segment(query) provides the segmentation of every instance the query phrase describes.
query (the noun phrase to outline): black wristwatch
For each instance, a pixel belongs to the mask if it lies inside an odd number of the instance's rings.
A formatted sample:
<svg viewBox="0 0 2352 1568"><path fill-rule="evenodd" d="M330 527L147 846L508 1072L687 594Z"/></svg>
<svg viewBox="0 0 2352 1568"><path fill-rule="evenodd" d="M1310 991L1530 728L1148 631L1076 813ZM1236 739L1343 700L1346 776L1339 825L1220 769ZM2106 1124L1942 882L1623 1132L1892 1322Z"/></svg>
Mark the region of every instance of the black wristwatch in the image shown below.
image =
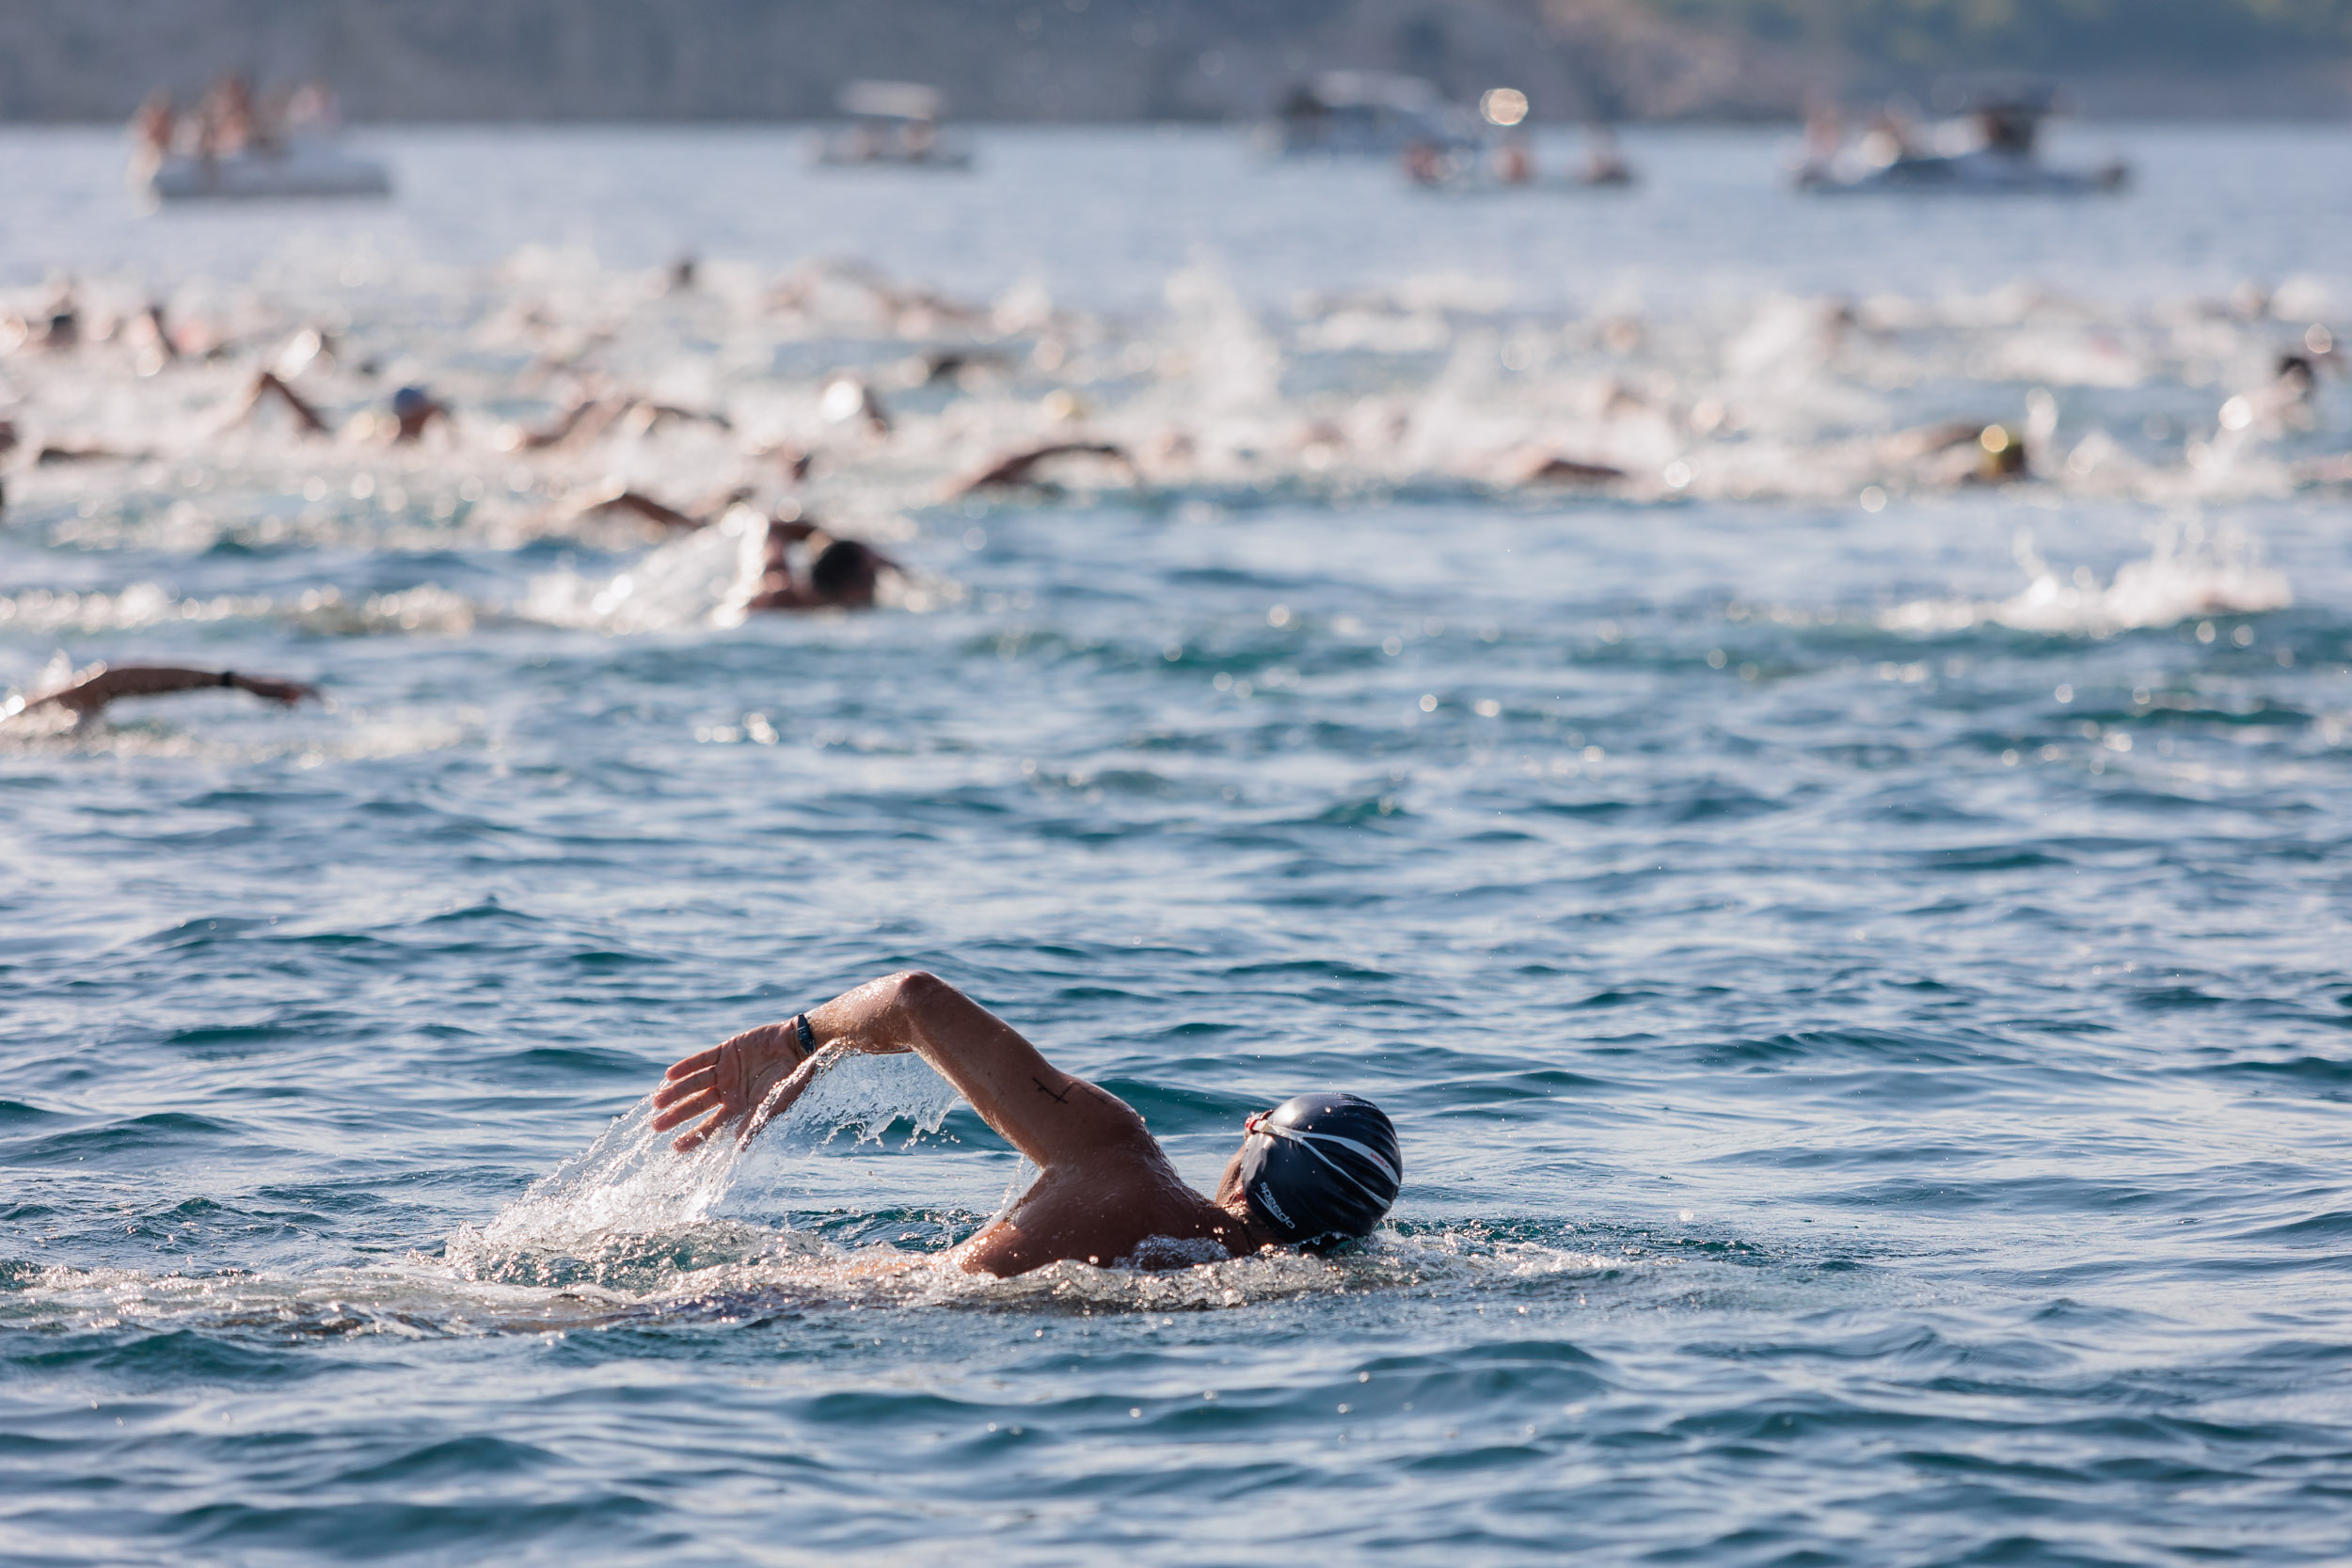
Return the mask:
<svg viewBox="0 0 2352 1568"><path fill-rule="evenodd" d="M818 1048L812 1028L804 1013L795 1015L794 1022L798 1042L803 1053L803 1061L813 1057Z"/></svg>

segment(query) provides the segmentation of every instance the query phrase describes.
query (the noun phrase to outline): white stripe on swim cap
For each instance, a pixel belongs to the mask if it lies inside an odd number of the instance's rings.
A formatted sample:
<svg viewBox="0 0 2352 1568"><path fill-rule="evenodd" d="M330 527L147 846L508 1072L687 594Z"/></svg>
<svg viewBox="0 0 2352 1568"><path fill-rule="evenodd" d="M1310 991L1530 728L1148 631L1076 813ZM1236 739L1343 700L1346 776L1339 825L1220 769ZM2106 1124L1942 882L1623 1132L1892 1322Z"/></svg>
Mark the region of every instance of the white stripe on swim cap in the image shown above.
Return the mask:
<svg viewBox="0 0 2352 1568"><path fill-rule="evenodd" d="M1318 1141L1337 1144L1369 1161L1401 1189L1401 1174L1381 1155L1359 1141L1339 1135L1280 1127L1266 1119L1259 1122L1256 1131L1299 1143L1306 1149L1386 1209L1393 1200L1393 1195L1385 1198L1323 1150L1313 1146Z"/></svg>

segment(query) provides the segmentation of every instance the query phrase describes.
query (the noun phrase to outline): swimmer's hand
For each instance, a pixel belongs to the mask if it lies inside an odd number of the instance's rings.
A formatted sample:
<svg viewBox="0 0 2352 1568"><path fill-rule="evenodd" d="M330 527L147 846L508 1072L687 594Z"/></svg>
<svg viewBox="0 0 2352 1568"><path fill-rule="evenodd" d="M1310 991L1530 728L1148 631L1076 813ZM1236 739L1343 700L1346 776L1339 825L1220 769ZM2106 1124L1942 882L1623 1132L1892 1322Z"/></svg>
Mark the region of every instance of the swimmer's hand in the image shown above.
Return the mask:
<svg viewBox="0 0 2352 1568"><path fill-rule="evenodd" d="M704 1119L672 1142L680 1153L694 1148L733 1121L759 1111L758 1118L745 1126L744 1140L792 1101L813 1075L815 1058L804 1063L793 1025L788 1022L751 1029L672 1065L655 1094L654 1131L663 1132L699 1117ZM771 1095L788 1076L800 1079L781 1104L769 1104Z"/></svg>
<svg viewBox="0 0 2352 1568"><path fill-rule="evenodd" d="M290 706L294 705L305 700L316 700L319 696L318 689L301 683L259 677L238 675L233 678L233 685L254 695Z"/></svg>

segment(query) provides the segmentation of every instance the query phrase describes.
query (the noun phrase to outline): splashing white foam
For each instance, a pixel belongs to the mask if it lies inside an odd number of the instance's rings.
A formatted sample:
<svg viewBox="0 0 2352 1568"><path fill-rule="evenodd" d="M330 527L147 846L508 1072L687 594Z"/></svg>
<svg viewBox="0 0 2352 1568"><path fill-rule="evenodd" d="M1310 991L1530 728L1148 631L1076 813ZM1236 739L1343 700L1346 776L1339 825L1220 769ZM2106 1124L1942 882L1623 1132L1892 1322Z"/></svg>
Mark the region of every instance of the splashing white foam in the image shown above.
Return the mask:
<svg viewBox="0 0 2352 1568"><path fill-rule="evenodd" d="M765 520L746 509L734 509L716 525L665 543L611 578L593 578L564 571L535 578L518 609L521 615L556 625L622 633L639 633L676 628L713 619L739 619L743 584L757 579Z"/></svg>
<svg viewBox="0 0 2352 1568"><path fill-rule="evenodd" d="M1696 1293L1731 1305L1788 1287L1744 1266L1532 1240L1497 1241L1471 1227L1388 1236L1332 1259L1286 1251L1148 1272L1064 1261L1006 1280L943 1266L940 1257L878 1245L851 1252L792 1234L709 1223L635 1240L596 1265L557 1269L518 1265L469 1231L453 1239L446 1259L421 1254L361 1267L207 1274L53 1265L15 1278L0 1297L0 1327L87 1331L135 1326L314 1338L535 1334L634 1323L763 1317L778 1308L887 1307L1097 1314L1227 1310L1321 1296L1407 1292L1473 1300L1501 1293L1529 1299L1592 1292L1605 1306L1647 1307L1665 1297L1689 1303Z"/></svg>
<svg viewBox="0 0 2352 1568"><path fill-rule="evenodd" d="M483 1227L462 1227L449 1246L453 1261L477 1266L518 1250L598 1250L616 1239L660 1235L720 1219L724 1210L771 1213L804 1178L809 1155L847 1132L856 1143L879 1142L898 1120L911 1124L913 1137L938 1132L960 1097L917 1056L849 1057L819 1077L785 1116L747 1146L723 1134L684 1154L670 1148L672 1133L655 1132L650 1094L615 1121L587 1150L564 1162Z"/></svg>
<svg viewBox="0 0 2352 1568"><path fill-rule="evenodd" d="M2255 542L2235 529L2225 529L2209 535L2200 524L2169 525L2160 531L2147 559L2123 564L2105 586L2085 570L2062 578L2039 555L2028 533L2019 533L2016 555L2030 579L2024 591L1995 603L1949 598L1914 601L1885 612L1879 621L1886 629L1916 632L1959 630L1988 623L2027 631L2099 635L2128 629L2162 627L2217 614L2253 614L2288 608L2294 599L2286 576L2262 564Z"/></svg>

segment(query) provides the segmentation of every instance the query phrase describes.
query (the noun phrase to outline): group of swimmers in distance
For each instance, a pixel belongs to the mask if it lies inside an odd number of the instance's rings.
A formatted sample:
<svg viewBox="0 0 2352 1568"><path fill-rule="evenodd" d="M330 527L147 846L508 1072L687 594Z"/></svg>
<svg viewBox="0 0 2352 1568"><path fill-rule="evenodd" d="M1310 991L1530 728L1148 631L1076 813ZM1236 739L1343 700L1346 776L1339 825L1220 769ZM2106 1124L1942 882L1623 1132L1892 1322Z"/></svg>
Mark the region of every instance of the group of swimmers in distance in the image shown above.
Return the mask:
<svg viewBox="0 0 2352 1568"><path fill-rule="evenodd" d="M405 385L340 423L294 381L303 367L337 356L333 335L307 328L252 375L222 428L237 426L271 411L290 421L296 437L397 446L416 446L436 436L458 441L453 406L425 385ZM858 610L875 607L886 575L906 576L901 563L865 541L834 532L787 500L766 523L760 571L738 602L751 612ZM0 710L0 727L36 720L65 728L95 715L115 700L230 684L289 704L316 693L298 683L154 666L85 672L59 686L13 700ZM666 421L732 429L726 417L607 389L591 377L542 426L501 426L489 440L498 451L521 453L587 449L610 435L641 435ZM135 344L142 376L183 357L211 357L200 329L167 323L161 304L87 335L72 281L61 280L34 317L18 319L18 347L68 356L102 333ZM949 498L1046 484L1048 467L1071 460L1106 464L1139 484L1144 474L1133 455L1116 442L1046 440L996 455L946 485ZM709 527L753 493L740 487L705 503L674 504L637 488L613 483L575 497L561 512L574 519L599 512L620 513L676 534ZM871 437L888 438L894 427L890 413L864 379L843 372L827 379L827 417L862 422ZM53 440L41 443L30 460L40 466L151 459L155 453L101 443ZM203 122L237 124L251 105L222 88L207 101ZM797 450L770 452L793 483L807 479L813 454ZM668 269L668 288L675 293L697 286L691 258ZM15 421L0 418L0 466L22 445ZM939 370L949 376L963 367L950 355Z"/></svg>
<svg viewBox="0 0 2352 1568"><path fill-rule="evenodd" d="M906 573L898 562L864 541L834 533L789 503L767 520L760 573L739 603L746 611L865 610L875 606L885 573ZM289 705L319 694L303 683L227 672L143 665L84 670L59 685L0 704L0 726L40 724L66 729L99 713L115 700L230 686ZM586 442L625 422L643 430L666 418L727 425L723 416L671 407L644 399L582 392L541 430L501 430L496 443L505 451L537 451L573 441ZM689 512L627 486L611 485L579 498L566 509L573 517L607 511L623 513L675 533L709 527L752 493L739 487ZM453 419L451 406L421 385L395 388L383 413L362 413L341 433L394 446L414 445ZM340 434L325 411L277 368L257 370L229 423L243 423L267 407L281 409L300 436L331 438ZM1073 451L1118 451L1062 443L1013 454L994 463L965 488L1024 483L1039 463ZM79 344L79 314L69 286L60 288L40 325L39 347L64 351ZM137 460L151 454L103 446L42 445L35 461L44 465L109 459ZM22 444L14 420L0 418L0 465ZM170 352L160 306L151 306L140 325ZM808 455L787 453L784 467L794 480L807 477ZM691 287L691 263L681 263L672 274Z"/></svg>
<svg viewBox="0 0 2352 1568"><path fill-rule="evenodd" d="M408 448L435 441L517 455L572 453L675 424L734 430L725 413L676 406L579 371L580 350L543 356L533 372L578 375L572 393L541 424L475 428L429 387L412 383L378 395L339 423L316 393L297 384L307 366L337 360L334 333L308 326L253 371L227 423L266 417L290 420L298 438ZM2061 457L2046 449L2054 432L2032 417L2020 422L1956 420L1841 442L1835 460L1889 488L1943 489L2013 483L2054 474ZM788 499L768 518L757 579L739 584L734 604L755 613L862 610L875 606L889 578L905 570L885 553L803 516ZM114 317L84 310L70 280L59 280L42 305L0 318L0 350L64 361L101 348L128 349L142 378L174 360L224 359L233 352L229 336L200 320L168 321L160 303ZM1008 489L1050 488L1054 479L1087 471L1137 486L1195 468L1199 456L1188 426L1132 444L1089 436L1082 427L991 455L945 484L947 499ZM1689 483L1687 464L1657 470L1524 438L1482 459L1481 483L1650 493ZM866 292L904 334L985 319L976 307L891 280L855 263L809 263L772 288L765 308L788 315L808 314L826 279ZM2222 431L2308 426L2322 371L2344 364L2330 333L2314 325L2296 351L2277 356L2273 379L2222 405ZM677 501L615 483L572 495L551 516L622 512L670 533L707 528L752 493L736 489L714 504ZM1597 422L1621 419L1706 439L1738 425L1721 399L1701 396L1683 407L1626 378L1609 378ZM901 425L866 375L843 369L825 377L819 400L823 419L869 447L896 440ZM0 466L16 459L36 466L153 459L158 453L77 438L22 439L13 418L0 417ZM1799 350L1831 362L1871 330L1860 307L1832 298L1812 303ZM1009 358L996 347L966 345L930 350L912 372L921 386L959 382ZM1315 469L1334 451L1377 439L1321 415L1277 441ZM52 719L96 713L104 702L64 704L62 689L37 692L0 720L38 711ZM196 119L233 129L255 114L249 99L225 85ZM820 454L809 449L747 448L797 486ZM2295 478L2322 483L2352 482L2352 458L2321 458L2296 465ZM1613 354L1633 353L1645 331L1638 320L1602 323L1599 341ZM702 287L691 257L666 269L660 293L691 293ZM2231 300L2230 312L2249 320L2268 314L2269 299ZM1392 444L1402 441L1412 415L1392 410L1381 427ZM349 368L373 378L378 368L361 361Z"/></svg>

